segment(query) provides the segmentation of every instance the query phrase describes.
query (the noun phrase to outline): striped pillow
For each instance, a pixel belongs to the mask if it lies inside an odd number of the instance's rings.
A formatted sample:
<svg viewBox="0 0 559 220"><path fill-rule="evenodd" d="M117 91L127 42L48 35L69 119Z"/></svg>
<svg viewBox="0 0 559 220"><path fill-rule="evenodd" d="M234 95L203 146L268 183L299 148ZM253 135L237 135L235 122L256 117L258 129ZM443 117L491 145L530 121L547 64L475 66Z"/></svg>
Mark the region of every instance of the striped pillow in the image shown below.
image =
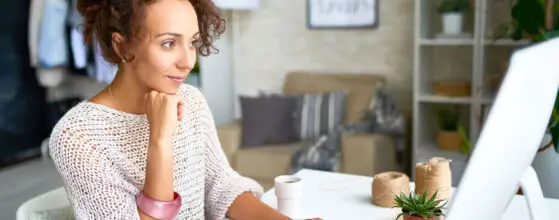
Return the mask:
<svg viewBox="0 0 559 220"><path fill-rule="evenodd" d="M342 91L335 91L337 92L332 92L317 94L305 94L301 96L300 103L296 117L296 131L300 136L301 140L316 142L321 135L327 134L334 130L334 128L343 123L344 109L345 111L346 92Z"/></svg>

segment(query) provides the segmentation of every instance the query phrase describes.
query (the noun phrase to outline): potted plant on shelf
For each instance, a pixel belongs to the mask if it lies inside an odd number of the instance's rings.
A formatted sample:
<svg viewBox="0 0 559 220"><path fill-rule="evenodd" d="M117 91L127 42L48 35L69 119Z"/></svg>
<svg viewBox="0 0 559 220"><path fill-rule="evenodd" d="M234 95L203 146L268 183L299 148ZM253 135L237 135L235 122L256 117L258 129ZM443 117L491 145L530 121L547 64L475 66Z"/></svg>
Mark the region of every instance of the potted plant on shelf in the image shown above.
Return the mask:
<svg viewBox="0 0 559 220"><path fill-rule="evenodd" d="M459 35L462 33L463 23L463 12L464 12L470 9L472 3L468 0L443 0L439 6L438 11L442 15L442 20L443 34L448 35Z"/></svg>
<svg viewBox="0 0 559 220"><path fill-rule="evenodd" d="M421 195L417 195L413 192L411 192L407 195L402 192L398 195L394 197L394 201L395 207L400 208L402 212L395 219L398 220L402 215L404 220L439 220L444 215L443 211L447 202L446 200L436 199L437 193L436 191L428 200L426 191Z"/></svg>
<svg viewBox="0 0 559 220"><path fill-rule="evenodd" d="M467 155L470 151L470 143L468 139L464 128L459 122L460 116L458 109L454 107L447 107L439 109L438 113L439 117L439 129L437 135L437 147L443 150L459 151Z"/></svg>

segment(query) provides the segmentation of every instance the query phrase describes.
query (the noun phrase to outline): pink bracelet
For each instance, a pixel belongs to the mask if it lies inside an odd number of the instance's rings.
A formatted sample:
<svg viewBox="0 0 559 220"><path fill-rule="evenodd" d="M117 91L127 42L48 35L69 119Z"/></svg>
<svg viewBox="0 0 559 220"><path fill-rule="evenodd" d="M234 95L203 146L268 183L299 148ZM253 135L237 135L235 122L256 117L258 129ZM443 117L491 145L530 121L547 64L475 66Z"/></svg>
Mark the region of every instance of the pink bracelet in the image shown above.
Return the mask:
<svg viewBox="0 0 559 220"><path fill-rule="evenodd" d="M144 194L141 190L136 197L136 201L138 208L148 215L155 218L165 220L171 220L175 218L179 211L182 203L182 199L180 195L176 192L174 192L174 199L171 201L161 201L153 199Z"/></svg>

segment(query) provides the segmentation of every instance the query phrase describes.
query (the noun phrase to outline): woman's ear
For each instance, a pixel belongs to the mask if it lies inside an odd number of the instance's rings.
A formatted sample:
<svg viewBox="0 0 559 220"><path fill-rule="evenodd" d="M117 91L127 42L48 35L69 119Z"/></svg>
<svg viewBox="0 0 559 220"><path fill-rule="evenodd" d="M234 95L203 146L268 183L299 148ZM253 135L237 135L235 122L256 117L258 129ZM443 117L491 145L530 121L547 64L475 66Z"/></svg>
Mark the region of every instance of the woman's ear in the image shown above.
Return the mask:
<svg viewBox="0 0 559 220"><path fill-rule="evenodd" d="M125 49L126 41L125 37L120 34L121 33L113 32L111 37L112 39L112 47L116 55L120 58L122 63L126 63L127 59L126 57L126 53Z"/></svg>

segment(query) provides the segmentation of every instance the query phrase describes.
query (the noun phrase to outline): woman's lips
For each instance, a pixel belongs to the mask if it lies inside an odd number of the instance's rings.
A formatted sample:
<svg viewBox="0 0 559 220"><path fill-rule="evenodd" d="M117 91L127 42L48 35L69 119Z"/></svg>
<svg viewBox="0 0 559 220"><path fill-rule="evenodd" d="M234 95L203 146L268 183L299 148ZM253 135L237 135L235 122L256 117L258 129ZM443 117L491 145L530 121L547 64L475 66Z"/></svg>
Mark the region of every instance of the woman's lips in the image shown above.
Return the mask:
<svg viewBox="0 0 559 220"><path fill-rule="evenodd" d="M178 83L183 83L185 78L186 77L176 76L167 76L168 78Z"/></svg>

